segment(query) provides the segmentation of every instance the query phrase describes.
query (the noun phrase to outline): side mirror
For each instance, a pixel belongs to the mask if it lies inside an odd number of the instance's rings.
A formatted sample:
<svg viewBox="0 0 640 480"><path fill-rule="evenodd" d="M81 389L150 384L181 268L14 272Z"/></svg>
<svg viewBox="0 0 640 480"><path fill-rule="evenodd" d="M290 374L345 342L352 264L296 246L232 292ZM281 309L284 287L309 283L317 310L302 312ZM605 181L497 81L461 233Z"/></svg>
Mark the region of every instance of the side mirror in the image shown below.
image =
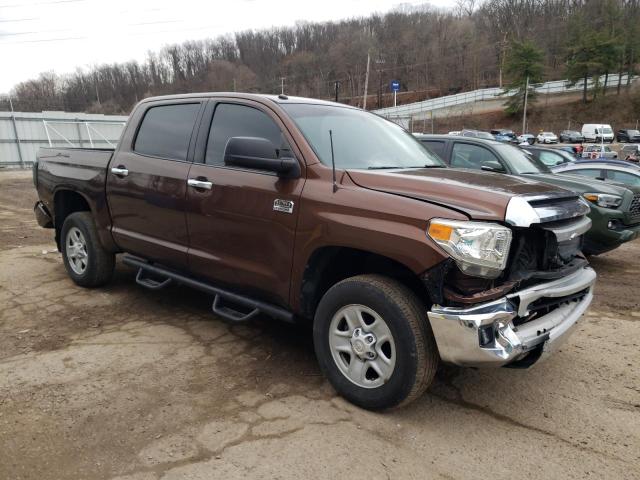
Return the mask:
<svg viewBox="0 0 640 480"><path fill-rule="evenodd" d="M504 168L499 162L495 160L490 160L492 161L487 161L482 164L481 166L481 170L494 172L501 173L505 173L505 169Z"/></svg>
<svg viewBox="0 0 640 480"><path fill-rule="evenodd" d="M301 175L299 163L295 158L286 157L279 158L277 150L271 141L265 138L253 137L233 137L228 140L225 148L224 159L225 165L251 169L262 170L273 172L284 178L297 178Z"/></svg>

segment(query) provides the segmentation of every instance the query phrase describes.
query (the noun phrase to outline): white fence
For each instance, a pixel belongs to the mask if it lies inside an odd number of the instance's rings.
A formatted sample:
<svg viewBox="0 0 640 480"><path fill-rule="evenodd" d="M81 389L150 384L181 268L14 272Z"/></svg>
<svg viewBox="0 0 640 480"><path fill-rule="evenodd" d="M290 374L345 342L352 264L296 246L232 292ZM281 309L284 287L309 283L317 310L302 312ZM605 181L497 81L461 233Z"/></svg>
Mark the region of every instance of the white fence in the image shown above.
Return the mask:
<svg viewBox="0 0 640 480"><path fill-rule="evenodd" d="M505 93L503 89L496 87L461 93L403 105L375 110L376 114L389 118L393 117L398 118L428 119L431 111L457 106L470 104L485 101L498 101L515 94L515 90ZM537 92L543 94L555 94L580 91L584 88L584 81L571 84L567 79L532 85ZM608 89L617 87L619 74L609 74L607 82ZM587 89L592 89L594 85L594 78L589 78L587 82ZM627 75L623 73L621 80L622 85L626 85ZM605 76L599 78L599 85L604 85ZM634 81L639 77L635 76L630 80Z"/></svg>
<svg viewBox="0 0 640 480"><path fill-rule="evenodd" d="M23 112L0 112L0 167L18 166L25 167L34 162L38 148L46 146L102 147L111 148L116 145L128 116L109 116L98 114L93 114L58 112L29 113Z"/></svg>

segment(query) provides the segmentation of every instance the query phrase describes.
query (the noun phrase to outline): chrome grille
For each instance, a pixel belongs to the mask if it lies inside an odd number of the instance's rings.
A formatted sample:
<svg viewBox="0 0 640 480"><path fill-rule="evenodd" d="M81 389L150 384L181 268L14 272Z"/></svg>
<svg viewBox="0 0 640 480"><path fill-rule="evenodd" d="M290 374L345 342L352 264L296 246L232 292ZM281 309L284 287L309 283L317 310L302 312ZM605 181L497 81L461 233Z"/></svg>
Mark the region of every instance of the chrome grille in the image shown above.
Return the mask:
<svg viewBox="0 0 640 480"><path fill-rule="evenodd" d="M629 211L631 216L634 217L640 217L640 194L636 194L633 198L630 207Z"/></svg>

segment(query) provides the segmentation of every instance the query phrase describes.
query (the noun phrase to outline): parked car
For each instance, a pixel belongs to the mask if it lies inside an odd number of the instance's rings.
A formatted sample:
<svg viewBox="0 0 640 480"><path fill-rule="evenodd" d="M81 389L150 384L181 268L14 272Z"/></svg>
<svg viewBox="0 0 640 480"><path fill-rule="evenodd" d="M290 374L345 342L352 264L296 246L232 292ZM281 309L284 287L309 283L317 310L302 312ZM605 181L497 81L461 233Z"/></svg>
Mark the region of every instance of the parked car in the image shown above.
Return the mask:
<svg viewBox="0 0 640 480"><path fill-rule="evenodd" d="M487 132L476 130L472 130L466 129L461 132L461 136L469 137L486 139L490 140L494 140L494 136Z"/></svg>
<svg viewBox="0 0 640 480"><path fill-rule="evenodd" d="M559 150L564 151L570 154L575 158L581 158L581 155L584 149L582 145L580 143L579 145L569 146L561 146L553 150Z"/></svg>
<svg viewBox="0 0 640 480"><path fill-rule="evenodd" d="M640 186L640 166L619 161L583 161L572 164L564 164L555 169L556 173L568 173L572 175L580 175L599 180L605 180L635 186Z"/></svg>
<svg viewBox="0 0 640 480"><path fill-rule="evenodd" d="M336 390L350 401L365 408L379 409L405 404L420 395L431 383L439 361L476 366L528 366L566 337L591 302L595 274L580 253L582 235L590 226L588 202L571 192L525 178L450 169L403 128L373 114L345 105L303 98L223 93L166 96L143 100L133 109L116 150L51 148L40 149L32 173L39 198L34 211L40 225L52 228L68 274L79 286L96 287L107 283L113 274L115 254L123 253L123 263L138 269L137 283L155 290L178 282L213 295L213 312L233 325L260 315L312 324L315 352L322 370ZM502 148L516 148L493 141Z"/></svg>
<svg viewBox="0 0 640 480"><path fill-rule="evenodd" d="M584 148L581 155L581 158L590 159L604 158L609 159L614 159L618 158L618 154L607 145L596 144L594 145L589 145Z"/></svg>
<svg viewBox="0 0 640 480"><path fill-rule="evenodd" d="M617 131L616 140L621 143L640 142L640 131L635 129L621 129Z"/></svg>
<svg viewBox="0 0 640 480"><path fill-rule="evenodd" d="M524 147L524 150L528 153L532 155L546 166L552 168L557 166L576 162L576 157L567 151L556 148L548 148L536 146Z"/></svg>
<svg viewBox="0 0 640 480"><path fill-rule="evenodd" d="M448 132L449 135L453 135L456 136L461 135L461 131L452 131Z"/></svg>
<svg viewBox="0 0 640 480"><path fill-rule="evenodd" d="M552 132L541 132L537 137L537 142L540 143L545 144L549 144L558 143L558 137Z"/></svg>
<svg viewBox="0 0 640 480"><path fill-rule="evenodd" d="M520 144L525 143L525 142L530 144L531 145L535 144L536 137L532 134L525 133L518 136L517 137L517 143Z"/></svg>
<svg viewBox="0 0 640 480"><path fill-rule="evenodd" d="M626 242L637 238L640 234L640 187L611 184L579 176L554 174L546 165L527 153L523 149L493 141L457 138L433 135L422 135L417 138L428 147L440 143L440 156L448 165L458 168L482 170L501 173L506 173L529 179L548 183L566 188L588 200L591 208L589 216L592 221L592 226L585 236L583 250L589 254L599 254L616 248Z"/></svg>
<svg viewBox="0 0 640 480"><path fill-rule="evenodd" d="M560 133L559 137L559 141L562 143L566 142L571 143L581 143L585 140L583 136L580 132L573 130L565 130Z"/></svg>
<svg viewBox="0 0 640 480"><path fill-rule="evenodd" d="M606 124L584 124L581 132L585 142L607 142L612 143L614 140L614 135L613 130L610 125Z"/></svg>
<svg viewBox="0 0 640 480"><path fill-rule="evenodd" d="M622 146L620 153L620 158L623 158L624 160L638 163L640 160L640 145L635 144L633 145L626 145Z"/></svg>
<svg viewBox="0 0 640 480"><path fill-rule="evenodd" d="M495 140L508 143L518 143L517 138L515 134L512 130L506 129L494 129L489 132L494 136Z"/></svg>

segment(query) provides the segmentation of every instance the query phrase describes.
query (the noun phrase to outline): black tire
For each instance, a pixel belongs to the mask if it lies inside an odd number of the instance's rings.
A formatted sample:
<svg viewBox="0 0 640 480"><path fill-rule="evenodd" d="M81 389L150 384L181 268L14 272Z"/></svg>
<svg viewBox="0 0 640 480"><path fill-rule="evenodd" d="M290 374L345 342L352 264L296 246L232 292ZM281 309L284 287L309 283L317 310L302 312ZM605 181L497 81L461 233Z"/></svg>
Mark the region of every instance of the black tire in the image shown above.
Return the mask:
<svg viewBox="0 0 640 480"><path fill-rule="evenodd" d="M89 288L102 286L110 281L113 274L115 262L115 255L105 250L100 242L93 218L90 213L82 211L70 214L64 221L61 232L61 249L65 268L69 276L77 285ZM82 272L75 271L71 264L73 260L68 257L68 244L70 232L74 233L75 229L79 230L86 243L86 266Z"/></svg>
<svg viewBox="0 0 640 480"><path fill-rule="evenodd" d="M328 290L321 300L316 311L313 331L315 351L321 369L337 392L355 405L368 409L385 409L404 405L416 399L426 390L433 380L439 361L439 356L433 334L428 320L426 307L411 290L396 280L379 275L359 275L341 281ZM388 380L381 385L374 388L362 387L353 382L341 371L332 355L329 336L331 322L340 309L350 305L362 305L374 311L381 317L391 333L395 346L395 366ZM371 371L365 368L364 376Z"/></svg>

